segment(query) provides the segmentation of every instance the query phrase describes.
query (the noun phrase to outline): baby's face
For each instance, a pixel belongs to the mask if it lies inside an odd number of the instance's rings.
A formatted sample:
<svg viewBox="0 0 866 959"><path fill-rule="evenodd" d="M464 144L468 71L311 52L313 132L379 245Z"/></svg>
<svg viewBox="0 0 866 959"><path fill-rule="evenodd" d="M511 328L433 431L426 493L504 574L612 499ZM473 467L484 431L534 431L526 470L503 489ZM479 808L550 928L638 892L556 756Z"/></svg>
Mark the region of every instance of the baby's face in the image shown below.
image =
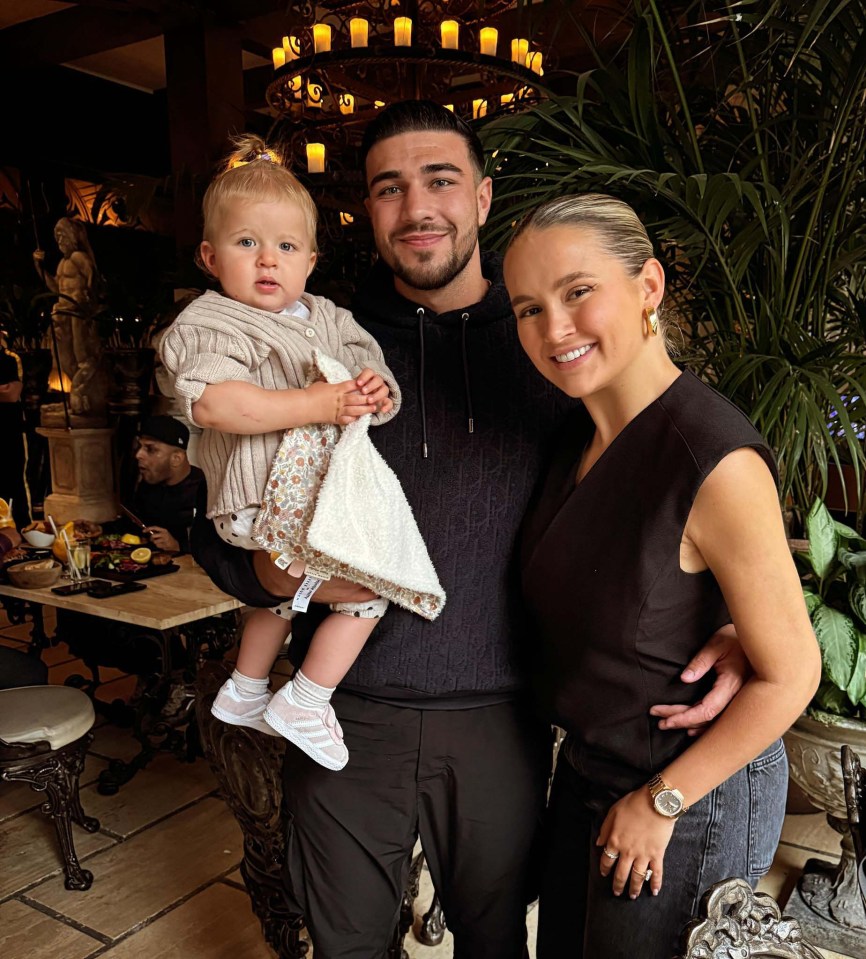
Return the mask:
<svg viewBox="0 0 866 959"><path fill-rule="evenodd" d="M201 258L212 274L218 278L225 295L244 304L272 312L279 312L296 302L304 290L306 281L316 261L304 216L300 206L289 201L259 201L237 198L227 201L213 223L211 238L201 243Z"/></svg>

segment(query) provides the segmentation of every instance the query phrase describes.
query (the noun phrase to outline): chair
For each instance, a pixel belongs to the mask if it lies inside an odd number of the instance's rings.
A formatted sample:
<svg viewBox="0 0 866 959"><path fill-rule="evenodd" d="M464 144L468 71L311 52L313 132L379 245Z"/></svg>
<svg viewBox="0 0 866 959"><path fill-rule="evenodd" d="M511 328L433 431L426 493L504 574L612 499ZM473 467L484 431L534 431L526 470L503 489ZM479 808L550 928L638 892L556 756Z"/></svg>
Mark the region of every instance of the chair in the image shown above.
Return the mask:
<svg viewBox="0 0 866 959"><path fill-rule="evenodd" d="M712 959L735 956L739 959L752 959L756 957L778 957L782 959L822 959L820 952L804 938L797 920L782 915L779 906L770 895L754 892L749 884L741 879L733 878L714 884L703 898L699 917L688 924L683 934L681 959Z"/></svg>
<svg viewBox="0 0 866 959"><path fill-rule="evenodd" d="M866 770L862 769L858 755L849 745L843 745L841 749L841 758L844 784L849 826L854 847L858 881L862 900L866 910Z"/></svg>
<svg viewBox="0 0 866 959"><path fill-rule="evenodd" d="M92 885L93 873L81 867L75 851L71 826L72 820L91 834L99 829L99 821L84 814L79 799L79 779L87 750L93 737L94 709L88 696L79 690L60 686L32 686L0 690L0 782L27 782L33 790L47 794L40 810L53 819L64 863L65 885L68 890L86 890Z"/></svg>

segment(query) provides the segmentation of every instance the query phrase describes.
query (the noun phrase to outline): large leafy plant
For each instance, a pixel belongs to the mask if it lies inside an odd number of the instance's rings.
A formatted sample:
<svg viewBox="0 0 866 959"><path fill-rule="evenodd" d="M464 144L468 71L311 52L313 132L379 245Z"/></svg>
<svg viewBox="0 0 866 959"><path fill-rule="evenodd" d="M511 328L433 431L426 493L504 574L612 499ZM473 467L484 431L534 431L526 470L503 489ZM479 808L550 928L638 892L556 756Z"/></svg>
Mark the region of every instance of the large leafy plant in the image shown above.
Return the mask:
<svg viewBox="0 0 866 959"><path fill-rule="evenodd" d="M826 491L828 471L851 463L862 489L866 384L866 118L866 4L859 0L743 0L711 6L695 1L632 0L628 37L619 49L602 54L575 12L574 25L596 57L597 66L576 78L574 94L554 97L529 114L492 121L484 130L497 195L486 242L503 246L515 221L541 201L563 194L596 190L619 195L636 208L658 241L668 276L669 299L685 326L684 360L743 409L776 450L783 498L804 510Z"/></svg>
<svg viewBox="0 0 866 959"><path fill-rule="evenodd" d="M796 555L803 574L804 593L811 620L821 649L823 673L822 682L812 704L829 712L866 719L866 541L848 526L834 520L822 502L817 499L806 517L805 525L809 543L808 551Z"/></svg>

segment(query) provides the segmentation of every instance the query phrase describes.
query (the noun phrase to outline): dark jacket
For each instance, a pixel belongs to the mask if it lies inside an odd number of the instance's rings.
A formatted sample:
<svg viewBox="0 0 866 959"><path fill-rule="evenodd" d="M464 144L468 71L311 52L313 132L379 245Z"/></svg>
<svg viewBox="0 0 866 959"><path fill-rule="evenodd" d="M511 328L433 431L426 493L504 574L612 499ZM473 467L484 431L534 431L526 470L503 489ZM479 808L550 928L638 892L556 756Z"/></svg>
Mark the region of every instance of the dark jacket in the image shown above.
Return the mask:
<svg viewBox="0 0 866 959"><path fill-rule="evenodd" d="M501 274L501 257L490 253L483 258L483 270L492 285L482 302L438 316L397 294L390 271L380 261L352 306L356 320L376 337L403 393L403 408L393 421L371 430L371 438L401 482L448 598L444 612L432 624L392 606L377 626L341 687L376 698L409 701L418 706L457 705L508 698L523 684L523 672L518 653L522 621L513 556L516 533L539 470L543 449L565 405L541 379L522 352ZM221 563L199 550L197 533L192 546L197 559L224 588L236 587L246 574L221 575ZM300 655L313 625L312 617L299 617L293 628L293 658ZM248 604L265 605L260 595L235 593Z"/></svg>

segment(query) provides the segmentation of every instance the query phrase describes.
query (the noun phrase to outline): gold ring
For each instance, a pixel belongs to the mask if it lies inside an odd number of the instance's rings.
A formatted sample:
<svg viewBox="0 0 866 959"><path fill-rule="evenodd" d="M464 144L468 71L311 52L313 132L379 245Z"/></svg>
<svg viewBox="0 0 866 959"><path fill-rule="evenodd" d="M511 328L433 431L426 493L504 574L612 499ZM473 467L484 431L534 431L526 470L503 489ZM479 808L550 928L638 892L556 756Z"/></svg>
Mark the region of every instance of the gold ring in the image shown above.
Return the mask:
<svg viewBox="0 0 866 959"><path fill-rule="evenodd" d="M632 868L631 872L641 877L645 882L649 877L651 875L651 871L649 869L646 873L640 871L635 868Z"/></svg>
<svg viewBox="0 0 866 959"><path fill-rule="evenodd" d="M620 853L614 853L608 850L606 846L603 849L603 855L612 860L615 861L619 858Z"/></svg>

